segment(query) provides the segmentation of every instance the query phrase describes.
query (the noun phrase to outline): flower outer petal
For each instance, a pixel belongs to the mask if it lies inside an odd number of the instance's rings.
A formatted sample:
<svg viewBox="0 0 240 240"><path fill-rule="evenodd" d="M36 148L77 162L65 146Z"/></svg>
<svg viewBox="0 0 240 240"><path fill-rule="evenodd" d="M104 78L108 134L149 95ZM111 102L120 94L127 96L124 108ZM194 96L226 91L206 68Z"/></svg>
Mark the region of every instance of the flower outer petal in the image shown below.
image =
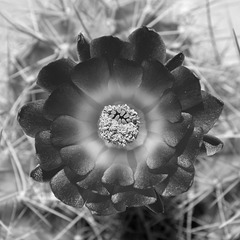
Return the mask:
<svg viewBox="0 0 240 240"><path fill-rule="evenodd" d="M194 172L189 172L180 167L178 167L177 171L171 176L170 176L164 181L168 181L167 184L167 185L163 193L162 192L162 196L167 197L176 196L185 192L190 188L193 182L194 174Z"/></svg>
<svg viewBox="0 0 240 240"><path fill-rule="evenodd" d="M71 170L68 166L65 166L64 168L64 172L66 176L69 180L71 182L75 184L76 183L82 180L86 177L86 175L82 176L77 174Z"/></svg>
<svg viewBox="0 0 240 240"><path fill-rule="evenodd" d="M32 179L33 178L35 181L40 182L46 182L50 181L52 177L56 175L61 169L62 171L63 166L59 167L59 168L48 171L43 170L40 166L39 164L31 171L30 175Z"/></svg>
<svg viewBox="0 0 240 240"><path fill-rule="evenodd" d="M148 106L149 107L154 106L159 99L162 95L164 91L172 86L173 84L174 79L170 72L169 72L167 68L165 68L163 64L157 61L144 61L142 65L143 69L143 73L142 82L139 88L139 92L136 93L136 95L139 95L140 99L142 99L144 106ZM143 99L143 93L147 96ZM149 94L154 95L150 98Z"/></svg>
<svg viewBox="0 0 240 240"><path fill-rule="evenodd" d="M40 87L50 92L54 91L56 88L65 83L71 82L71 78L70 73L76 63L69 59L60 59L50 63L44 67L43 67L39 73L37 79L38 77L37 83Z"/></svg>
<svg viewBox="0 0 240 240"><path fill-rule="evenodd" d="M185 57L183 53L178 53L178 54L173 57L174 58L169 59L165 65L166 68L170 71L172 71L178 67L182 65L183 62Z"/></svg>
<svg viewBox="0 0 240 240"><path fill-rule="evenodd" d="M92 40L90 44L90 54L92 58L97 57L104 57L106 58L110 68L111 70L114 59L119 57L121 53L122 49L124 45L123 40L122 42L119 38L111 36L102 36L104 37L97 38Z"/></svg>
<svg viewBox="0 0 240 240"><path fill-rule="evenodd" d="M78 120L72 117L68 116L64 115L66 116L61 116L57 118L56 119L52 124L51 129L51 140L53 145L59 147L63 147L76 144L81 142L83 140L92 137L97 136L97 129L94 129L93 124L91 124L87 122L78 121Z"/></svg>
<svg viewBox="0 0 240 240"><path fill-rule="evenodd" d="M209 94L204 91L201 91L203 101L202 104L197 105L192 108L187 110L187 112L191 114L193 117L194 125L197 127L202 127L204 132L205 133L206 133L211 129L218 119L222 111L224 105L222 101Z"/></svg>
<svg viewBox="0 0 240 240"><path fill-rule="evenodd" d="M159 103L152 109L147 113L147 119L151 120L149 121L160 120L164 118L165 118L172 123L180 121L182 116L181 117L181 112L182 110L181 105L176 95L172 90L168 89L163 93L163 94L159 101Z"/></svg>
<svg viewBox="0 0 240 240"><path fill-rule="evenodd" d="M139 63L140 63L145 60L151 60L153 59L163 63L165 61L166 55L166 48L164 43L159 34L158 34L153 30L146 27L143 27L139 28L130 34L129 39L130 43L132 44L134 49L133 56L133 60Z"/></svg>
<svg viewBox="0 0 240 240"><path fill-rule="evenodd" d="M188 141L188 143L183 153L178 157L177 161L177 165L182 168L189 172L194 172L194 162L200 150L200 146L202 141L203 134L203 130L200 128L195 128L191 136Z"/></svg>
<svg viewBox="0 0 240 240"><path fill-rule="evenodd" d="M81 32L78 36L77 41L77 50L80 62L81 61L85 61L89 59L90 59L90 45L88 41L86 39L82 33Z"/></svg>
<svg viewBox="0 0 240 240"><path fill-rule="evenodd" d="M59 172L51 179L50 184L53 194L54 192L55 197L59 199L59 200L68 205L79 208L83 207L84 203L84 201L82 197L79 192L78 187L73 184L72 184L66 176L64 172L64 170L62 170Z"/></svg>
<svg viewBox="0 0 240 240"><path fill-rule="evenodd" d="M102 102L102 98L105 97L109 79L110 75L108 66L107 61L103 58L93 58L83 62L77 64L74 68L72 72L72 80L75 85L80 89L87 94L97 102Z"/></svg>
<svg viewBox="0 0 240 240"><path fill-rule="evenodd" d="M120 90L120 95L122 95L123 99L131 99L139 86L141 84L143 71L141 66L137 64L136 63L136 62L124 59L115 59L113 65L112 76L112 80L110 81L114 81L118 86L119 92Z"/></svg>
<svg viewBox="0 0 240 240"><path fill-rule="evenodd" d="M63 165L63 163L58 149L53 146L51 142L50 135L50 131L42 131L38 133L37 132L35 139L35 145L37 157L38 160L41 168L44 170L48 171L59 167Z"/></svg>
<svg viewBox="0 0 240 240"><path fill-rule="evenodd" d="M84 93L79 89L78 89L72 84L63 84L54 91L52 93L46 101L43 110L44 117L50 120L53 120L58 117L62 115L66 115L71 116L83 121L93 121L97 119L98 113L96 109L100 107Z"/></svg>
<svg viewBox="0 0 240 240"><path fill-rule="evenodd" d="M167 178L168 175L166 174L154 174L150 172L148 167L146 163L144 162L140 162L142 163L138 163L138 165L134 175L135 183L134 182L134 187L140 189L152 188L156 185L157 185Z"/></svg>
<svg viewBox="0 0 240 240"><path fill-rule="evenodd" d="M180 66L172 71L173 77L174 75L175 81L173 87L174 91L176 94L182 106L182 110L186 110L202 102L201 89L200 83L199 82L199 78L192 72L187 68L183 66Z"/></svg>
<svg viewBox="0 0 240 240"><path fill-rule="evenodd" d="M112 195L111 199L114 204L116 204L116 207L120 208L129 207L137 207L147 205L154 203L157 199L156 195L153 189L136 189L131 186L127 187L118 187L116 186Z"/></svg>
<svg viewBox="0 0 240 240"><path fill-rule="evenodd" d="M223 143L217 138L211 135L204 135L203 137L203 141L201 147L201 151L205 152L207 155L208 156L212 156L218 152L223 148Z"/></svg>
<svg viewBox="0 0 240 240"><path fill-rule="evenodd" d="M44 118L43 113L43 108L45 101L46 100L38 100L26 104L19 110L17 119L24 132L28 135L32 137L35 137L36 133L40 131L46 130L50 128L51 121L48 120Z"/></svg>
<svg viewBox="0 0 240 240"><path fill-rule="evenodd" d="M88 196L88 198L86 204L85 204L88 209L94 214L103 216L115 214L119 212L115 209L113 204L110 198L110 196L104 196L94 193L90 193Z"/></svg>

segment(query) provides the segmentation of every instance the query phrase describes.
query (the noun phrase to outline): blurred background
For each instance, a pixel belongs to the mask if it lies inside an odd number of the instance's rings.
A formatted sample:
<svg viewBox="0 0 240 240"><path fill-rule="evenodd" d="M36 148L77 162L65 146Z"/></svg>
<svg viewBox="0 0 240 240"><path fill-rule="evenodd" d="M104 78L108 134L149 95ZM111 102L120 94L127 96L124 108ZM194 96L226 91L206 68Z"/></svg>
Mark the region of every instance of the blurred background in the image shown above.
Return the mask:
<svg viewBox="0 0 240 240"><path fill-rule="evenodd" d="M234 0L83 0L0 0L0 128L1 132L0 153L0 239L13 240L49 240L67 239L79 240L88 239L95 240L115 239L186 240L240 240L240 81L240 0ZM143 25L154 28L166 42L168 58L180 52L184 53L186 57L184 64L195 72L201 79L202 87L225 102L225 108L219 120L211 132L224 142L224 148L217 156L197 159L195 181L189 192L165 202L165 214L155 214L144 208L130 209L126 212L117 215L104 217L94 216L85 208L77 210L61 203L50 192L48 184L35 183L28 175L36 164L34 160L34 141L23 134L16 120L18 109L26 102L45 97L43 93L35 84L37 74L43 66L58 58L69 57L77 61L76 48L77 35L81 32L90 40L103 35L114 35L125 39L133 30Z"/></svg>

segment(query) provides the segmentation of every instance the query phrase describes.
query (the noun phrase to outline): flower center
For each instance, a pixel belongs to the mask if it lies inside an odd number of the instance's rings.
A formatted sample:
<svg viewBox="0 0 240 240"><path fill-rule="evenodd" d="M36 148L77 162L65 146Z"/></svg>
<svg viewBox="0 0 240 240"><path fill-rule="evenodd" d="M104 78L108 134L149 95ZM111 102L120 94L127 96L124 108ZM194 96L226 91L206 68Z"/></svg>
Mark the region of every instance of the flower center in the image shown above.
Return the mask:
<svg viewBox="0 0 240 240"><path fill-rule="evenodd" d="M100 116L98 124L98 129L99 129L98 133L101 138L107 143L105 144L115 147L125 147L136 139L139 132L140 119L137 112L133 109L132 109L126 104L122 105L111 105L105 106Z"/></svg>

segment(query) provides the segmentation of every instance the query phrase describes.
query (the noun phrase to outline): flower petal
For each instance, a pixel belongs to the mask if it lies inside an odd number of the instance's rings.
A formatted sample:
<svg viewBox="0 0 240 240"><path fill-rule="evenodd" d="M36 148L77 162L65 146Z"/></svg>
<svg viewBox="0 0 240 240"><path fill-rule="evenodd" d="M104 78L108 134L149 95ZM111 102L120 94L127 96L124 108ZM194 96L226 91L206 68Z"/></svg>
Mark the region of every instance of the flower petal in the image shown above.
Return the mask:
<svg viewBox="0 0 240 240"><path fill-rule="evenodd" d="M81 175L83 176L89 173L94 168L95 164L94 160L89 152L81 146L77 145L73 145L61 149L61 155L63 159L63 160L73 172L79 175Z"/></svg>
<svg viewBox="0 0 240 240"><path fill-rule="evenodd" d="M157 199L156 195L153 189L146 189L140 190L142 189L136 189L130 186L131 187L116 187L114 188L114 192L111 198L113 203L117 205L117 207L137 207L147 205L154 203Z"/></svg>
<svg viewBox="0 0 240 240"><path fill-rule="evenodd" d="M96 117L95 115L97 111L96 110L96 106L84 93L73 86L69 84L64 84L59 87L54 91L52 93L46 101L43 110L44 116L48 119L53 120L57 117L61 115L68 115L84 121L90 121Z"/></svg>
<svg viewBox="0 0 240 240"><path fill-rule="evenodd" d="M194 125L197 127L202 127L204 131L204 133L207 133L213 126L218 119L222 111L224 105L222 101L209 94L204 91L201 92L202 96L202 100L203 100L202 104L197 105L192 108L187 110L187 112L191 114L193 117Z"/></svg>
<svg viewBox="0 0 240 240"><path fill-rule="evenodd" d="M43 108L45 101L46 100L39 100L32 102L28 103L22 107L18 113L18 121L20 125L26 134L32 137L34 137L35 136L37 132L49 129L50 127L51 121L48 120L44 118L43 113Z"/></svg>
<svg viewBox="0 0 240 240"><path fill-rule="evenodd" d="M64 170L62 170L59 172L51 179L50 184L53 194L54 192L55 197L62 201L64 203L71 206L79 208L83 207L84 203L84 201L82 197L79 192L78 187L71 183L64 173Z"/></svg>
<svg viewBox="0 0 240 240"><path fill-rule="evenodd" d="M81 142L84 139L86 139L94 136L97 135L96 129L89 123L87 122L82 122L72 117L68 116L60 116L52 123L51 132L51 140L54 146L63 147L76 144Z"/></svg>
<svg viewBox="0 0 240 240"><path fill-rule="evenodd" d="M176 149L172 147L165 143L162 139L163 138L158 137L158 135L150 134L149 135L145 143L145 146L147 150L147 155L145 160L147 164L150 169L156 169L161 167L168 163L168 161L172 158L175 153Z"/></svg>
<svg viewBox="0 0 240 240"><path fill-rule="evenodd" d="M136 63L136 62L124 59L115 59L113 64L112 77L113 81L119 86L121 95L126 98L129 97L133 96L137 88L141 84L143 71L141 66L137 64Z"/></svg>
<svg viewBox="0 0 240 240"><path fill-rule="evenodd" d="M201 146L201 151L205 152L207 155L208 156L212 156L218 152L223 148L223 143L217 138L211 135L204 135L203 138L203 142Z"/></svg>
<svg viewBox="0 0 240 240"><path fill-rule="evenodd" d="M104 196L94 193L92 193L91 196L88 197L86 205L87 208L92 211L93 214L105 216L108 215L115 214L118 212L114 207L112 201L111 201L109 196Z"/></svg>
<svg viewBox="0 0 240 240"><path fill-rule="evenodd" d="M134 176L135 181L134 186L135 188L142 189L151 188L165 180L167 176L167 174L154 174L150 172L148 167L146 163L142 162L143 163L138 163L138 165L135 173Z"/></svg>
<svg viewBox="0 0 240 240"><path fill-rule="evenodd" d="M164 118L165 118L171 122L173 123L181 120L181 105L176 95L170 90L166 90L163 94L159 101L159 103L152 109L147 113L147 118L150 120L160 120Z"/></svg>
<svg viewBox="0 0 240 240"><path fill-rule="evenodd" d="M129 41L133 44L134 50L133 56L133 60L139 63L140 63L145 60L151 60L153 59L163 63L165 61L166 53L166 48L164 43L159 34L157 34L154 30L150 30L150 29L146 27L141 27L143 28L139 28L132 33L129 37Z"/></svg>
<svg viewBox="0 0 240 240"><path fill-rule="evenodd" d="M169 71L173 71L176 68L182 65L183 62L185 57L183 53L179 53L176 55L168 61L165 65L165 66Z"/></svg>
<svg viewBox="0 0 240 240"><path fill-rule="evenodd" d="M125 166L120 164L113 164L112 166L105 171L103 176L102 178L102 182L107 184L124 186L128 186L133 184L134 182L133 174L132 170L129 166Z"/></svg>
<svg viewBox="0 0 240 240"><path fill-rule="evenodd" d="M107 59L110 69L115 58L117 58L120 56L124 43L119 39L115 37L111 36L105 36L103 37L97 38L91 41L90 46L90 54L92 58L97 57L104 57Z"/></svg>
<svg viewBox="0 0 240 240"><path fill-rule="evenodd" d="M37 157L41 168L47 171L57 168L63 165L63 163L58 149L53 146L51 142L50 135L50 131L42 131L38 133L37 132L35 139L35 145Z"/></svg>
<svg viewBox="0 0 240 240"><path fill-rule="evenodd" d="M80 61L85 61L89 59L90 59L90 45L89 43L85 38L81 32L78 36L77 43L77 50Z"/></svg>
<svg viewBox="0 0 240 240"><path fill-rule="evenodd" d="M144 61L142 65L143 67L143 76L141 86L139 87L145 91L155 94L158 98L160 98L164 91L172 86L174 79L173 77L166 67L161 63L157 61Z"/></svg>
<svg viewBox="0 0 240 240"><path fill-rule="evenodd" d="M110 75L108 65L105 59L103 58L93 58L83 62L77 64L74 68L72 72L72 80L75 85L95 100L95 101L100 102L102 97L106 94L106 90L108 85L109 77Z"/></svg>
<svg viewBox="0 0 240 240"><path fill-rule="evenodd" d="M167 185L163 193L162 192L162 196L167 197L175 196L187 191L191 186L193 182L194 174L194 172L189 172L179 167L178 167L177 171L172 175L168 177L165 181L167 181Z"/></svg>
<svg viewBox="0 0 240 240"><path fill-rule="evenodd" d="M63 168L62 166L56 169L54 169L50 171L46 171L41 168L40 165L38 165L31 171L30 175L35 181L40 182L45 182L50 181L51 178L55 175Z"/></svg>
<svg viewBox="0 0 240 240"><path fill-rule="evenodd" d="M200 128L195 128L192 134L189 139L184 151L183 152L179 157L178 155L177 164L178 166L184 169L189 172L194 172L194 162L200 150L200 147L203 135L203 130Z"/></svg>
<svg viewBox="0 0 240 240"><path fill-rule="evenodd" d="M180 66L172 71L173 77L174 75L175 81L173 87L175 93L180 101L183 110L186 110L202 102L201 89L200 83L199 82L199 78L194 74L187 68L183 66Z"/></svg>
<svg viewBox="0 0 240 240"><path fill-rule="evenodd" d="M38 77L37 84L42 88L50 92L54 91L56 88L65 83L67 83L71 82L71 78L70 73L73 68L75 64L72 60L68 59L60 59L58 60L50 63L41 69L41 70L38 75Z"/></svg>
<svg viewBox="0 0 240 240"><path fill-rule="evenodd" d="M183 120L181 122L175 123L169 123L169 128L166 128L166 130L163 134L164 138L164 140L169 146L176 147L177 145L188 132L192 132L193 130L193 120L191 115L186 113L182 113Z"/></svg>
<svg viewBox="0 0 240 240"><path fill-rule="evenodd" d="M102 181L101 181L103 174L105 170L106 169L101 168L96 166L86 177L86 178L78 182L77 183L78 186L85 189L88 189L97 193L101 195L109 195L109 194L108 190L104 187Z"/></svg>

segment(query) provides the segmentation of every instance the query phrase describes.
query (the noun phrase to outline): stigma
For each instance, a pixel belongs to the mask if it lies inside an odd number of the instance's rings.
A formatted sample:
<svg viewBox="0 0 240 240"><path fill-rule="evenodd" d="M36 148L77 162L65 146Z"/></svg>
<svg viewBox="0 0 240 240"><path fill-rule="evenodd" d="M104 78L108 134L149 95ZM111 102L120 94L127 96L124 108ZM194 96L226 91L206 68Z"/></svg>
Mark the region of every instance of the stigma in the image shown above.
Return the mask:
<svg viewBox="0 0 240 240"><path fill-rule="evenodd" d="M101 139L103 139L106 144L110 146L118 148L122 148L126 147L130 143L131 143L137 138L139 131L140 119L137 112L126 104L120 104L116 105L109 105L104 107L101 113L98 123L98 133Z"/></svg>

